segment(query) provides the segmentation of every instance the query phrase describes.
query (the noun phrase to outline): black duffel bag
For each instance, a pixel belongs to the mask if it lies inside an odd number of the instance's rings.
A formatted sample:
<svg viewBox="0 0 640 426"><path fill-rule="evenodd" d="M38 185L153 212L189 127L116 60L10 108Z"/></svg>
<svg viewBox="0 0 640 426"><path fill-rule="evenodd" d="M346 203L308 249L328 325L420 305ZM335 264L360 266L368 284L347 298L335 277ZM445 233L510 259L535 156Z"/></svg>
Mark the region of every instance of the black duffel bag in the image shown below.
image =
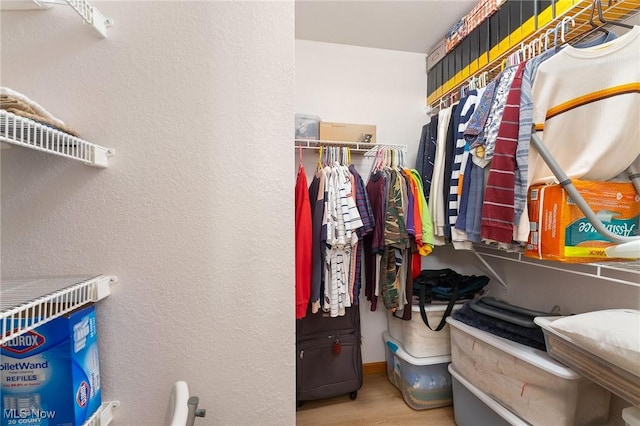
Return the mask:
<svg viewBox="0 0 640 426"><path fill-rule="evenodd" d="M462 300L470 299L489 283L489 278L483 275L479 276L471 275L473 276L462 275L451 269L445 268L446 269L428 270L422 270L418 276L413 280L413 295L418 296L421 316L425 324L433 331L439 331L443 329L446 323L446 319L451 313L456 302ZM439 324L434 330L429 324L425 308L425 304L430 303L435 300L447 301L448 303L444 314Z"/></svg>

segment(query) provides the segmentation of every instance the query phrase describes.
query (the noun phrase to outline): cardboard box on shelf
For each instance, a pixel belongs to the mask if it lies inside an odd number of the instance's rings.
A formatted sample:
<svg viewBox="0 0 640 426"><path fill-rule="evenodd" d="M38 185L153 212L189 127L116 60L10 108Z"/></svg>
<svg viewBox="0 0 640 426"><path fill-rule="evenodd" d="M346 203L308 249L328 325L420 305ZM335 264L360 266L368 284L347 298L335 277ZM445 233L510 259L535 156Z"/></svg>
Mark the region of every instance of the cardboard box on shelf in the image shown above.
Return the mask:
<svg viewBox="0 0 640 426"><path fill-rule="evenodd" d="M427 71L434 67L439 61L443 59L446 54L445 42L443 40L429 52L427 58Z"/></svg>
<svg viewBox="0 0 640 426"><path fill-rule="evenodd" d="M333 141L360 142L367 142L376 143L376 126L374 125L344 123L328 122L320 122L319 131L320 140Z"/></svg>
<svg viewBox="0 0 640 426"><path fill-rule="evenodd" d="M604 248L615 244L599 234L559 184L554 185L536 185L529 188L528 201L528 208L531 227L525 253L528 257L571 263L615 260L606 256ZM574 185L591 208L607 229L617 235L628 236L639 235L640 217L640 199L631 183L619 182L598 182L573 180Z"/></svg>

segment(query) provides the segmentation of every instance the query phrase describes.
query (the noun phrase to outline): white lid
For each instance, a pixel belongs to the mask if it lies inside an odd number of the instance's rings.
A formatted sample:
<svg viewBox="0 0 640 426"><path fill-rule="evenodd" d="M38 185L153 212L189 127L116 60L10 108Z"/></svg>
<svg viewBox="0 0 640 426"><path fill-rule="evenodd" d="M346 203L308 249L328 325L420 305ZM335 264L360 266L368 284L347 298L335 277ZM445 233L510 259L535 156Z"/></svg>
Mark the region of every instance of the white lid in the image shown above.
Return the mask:
<svg viewBox="0 0 640 426"><path fill-rule="evenodd" d="M452 376L469 391L480 400L488 407L510 424L516 426L529 426L529 424L521 419L516 415L492 398L470 383L455 370L453 364L449 364L448 369Z"/></svg>
<svg viewBox="0 0 640 426"><path fill-rule="evenodd" d="M577 380L582 378L582 376L560 363L551 358L547 353L519 343L497 336L448 317L446 321L452 326L474 337L515 357L554 375L561 378L571 380Z"/></svg>
<svg viewBox="0 0 640 426"><path fill-rule="evenodd" d="M309 114L299 113L295 113L295 118L302 119L307 119L317 121L321 121L321 118L318 116Z"/></svg>
<svg viewBox="0 0 640 426"><path fill-rule="evenodd" d="M622 417L626 424L630 426L640 426L640 408L636 407L628 407L622 410Z"/></svg>
<svg viewBox="0 0 640 426"><path fill-rule="evenodd" d="M428 357L422 357L418 358L414 357L404 350L401 344L390 336L386 330L382 335L383 340L387 348L391 350L396 355L405 361L413 365L420 366L447 363L451 362L451 355Z"/></svg>

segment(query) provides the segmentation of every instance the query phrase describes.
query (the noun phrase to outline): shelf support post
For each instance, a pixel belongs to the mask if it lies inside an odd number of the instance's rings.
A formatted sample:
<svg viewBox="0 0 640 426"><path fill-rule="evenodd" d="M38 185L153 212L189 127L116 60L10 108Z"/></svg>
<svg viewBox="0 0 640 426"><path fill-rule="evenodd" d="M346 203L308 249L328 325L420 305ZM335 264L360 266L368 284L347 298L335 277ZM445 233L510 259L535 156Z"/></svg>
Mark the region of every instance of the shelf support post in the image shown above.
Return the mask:
<svg viewBox="0 0 640 426"><path fill-rule="evenodd" d="M498 281L503 287L505 291L505 292L509 293L509 287L505 281L502 278L494 269L482 256L482 255L475 250L471 250L472 252L489 271Z"/></svg>

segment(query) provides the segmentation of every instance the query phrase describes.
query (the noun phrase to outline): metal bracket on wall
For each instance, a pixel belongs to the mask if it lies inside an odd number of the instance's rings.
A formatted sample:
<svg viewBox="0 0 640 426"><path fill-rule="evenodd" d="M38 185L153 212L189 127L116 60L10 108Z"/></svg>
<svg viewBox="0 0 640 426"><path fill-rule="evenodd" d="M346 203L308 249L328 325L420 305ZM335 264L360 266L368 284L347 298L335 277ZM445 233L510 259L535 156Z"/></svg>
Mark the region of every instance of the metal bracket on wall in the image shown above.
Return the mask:
<svg viewBox="0 0 640 426"><path fill-rule="evenodd" d="M497 273L491 265L484 259L480 253L479 253L474 249L470 251L478 258L478 259L498 281L503 287L505 291L505 292L509 293L509 287L506 282L502 279L501 275Z"/></svg>

